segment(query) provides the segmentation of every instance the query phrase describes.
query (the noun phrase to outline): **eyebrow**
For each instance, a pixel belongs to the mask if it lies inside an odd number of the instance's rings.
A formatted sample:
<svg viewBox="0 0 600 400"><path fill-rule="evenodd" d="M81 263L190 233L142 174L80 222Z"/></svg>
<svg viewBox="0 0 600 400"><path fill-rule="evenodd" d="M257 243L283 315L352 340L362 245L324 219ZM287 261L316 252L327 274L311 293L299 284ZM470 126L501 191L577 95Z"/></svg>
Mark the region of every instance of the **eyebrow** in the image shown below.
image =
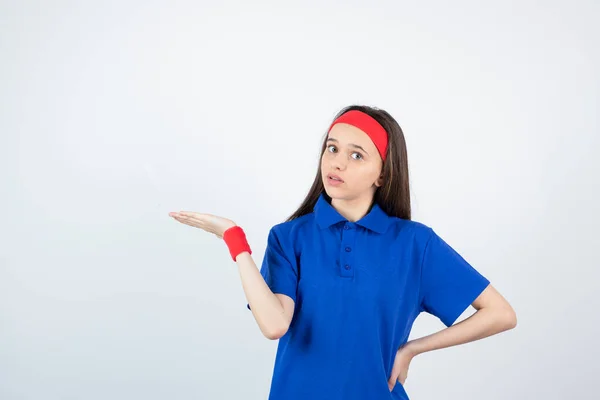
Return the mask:
<svg viewBox="0 0 600 400"><path fill-rule="evenodd" d="M363 151L368 155L368 152L362 147L358 145L351 143L349 143L349 146L351 146L355 148L361 149ZM327 141L333 141L338 142L338 140L334 138L328 138Z"/></svg>

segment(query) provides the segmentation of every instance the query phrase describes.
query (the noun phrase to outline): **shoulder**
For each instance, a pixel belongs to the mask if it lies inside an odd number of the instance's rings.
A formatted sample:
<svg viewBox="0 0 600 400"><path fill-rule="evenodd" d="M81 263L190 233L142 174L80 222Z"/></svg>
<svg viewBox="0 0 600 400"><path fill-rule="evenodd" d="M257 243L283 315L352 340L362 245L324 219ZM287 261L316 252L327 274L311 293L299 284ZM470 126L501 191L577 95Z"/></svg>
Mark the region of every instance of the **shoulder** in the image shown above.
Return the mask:
<svg viewBox="0 0 600 400"><path fill-rule="evenodd" d="M398 217L391 217L391 222L387 233L403 241L419 245L425 245L429 240L433 236L434 232L432 228L424 223L419 221L403 219Z"/></svg>
<svg viewBox="0 0 600 400"><path fill-rule="evenodd" d="M270 240L276 240L279 244L281 246L297 252L306 238L307 229L312 225L311 223L315 216L311 213L294 219L290 221L286 221L278 223L272 226L269 231L268 236Z"/></svg>
<svg viewBox="0 0 600 400"><path fill-rule="evenodd" d="M279 248L288 255L289 260L292 260L299 256L304 240L306 237L306 227L310 227L311 218L313 218L313 213L307 214L289 221L280 222L272 226L269 231L267 240L268 245L275 246Z"/></svg>
<svg viewBox="0 0 600 400"><path fill-rule="evenodd" d="M272 226L270 230L271 231L278 236L292 237L296 237L307 227L312 223L314 219L314 213L310 213L294 219L290 221L286 221L278 223Z"/></svg>

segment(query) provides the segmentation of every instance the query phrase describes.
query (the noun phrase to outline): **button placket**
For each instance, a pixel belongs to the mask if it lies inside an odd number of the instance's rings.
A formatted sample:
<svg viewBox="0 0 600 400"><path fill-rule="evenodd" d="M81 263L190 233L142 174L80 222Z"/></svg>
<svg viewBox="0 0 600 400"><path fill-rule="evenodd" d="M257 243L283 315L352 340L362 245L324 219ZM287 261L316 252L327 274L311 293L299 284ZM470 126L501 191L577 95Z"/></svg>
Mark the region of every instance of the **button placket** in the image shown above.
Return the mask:
<svg viewBox="0 0 600 400"><path fill-rule="evenodd" d="M355 239L357 230L355 226L350 222L346 222L343 228L341 241L339 263L338 267L340 272L340 276L345 277L354 277L354 259L352 249Z"/></svg>

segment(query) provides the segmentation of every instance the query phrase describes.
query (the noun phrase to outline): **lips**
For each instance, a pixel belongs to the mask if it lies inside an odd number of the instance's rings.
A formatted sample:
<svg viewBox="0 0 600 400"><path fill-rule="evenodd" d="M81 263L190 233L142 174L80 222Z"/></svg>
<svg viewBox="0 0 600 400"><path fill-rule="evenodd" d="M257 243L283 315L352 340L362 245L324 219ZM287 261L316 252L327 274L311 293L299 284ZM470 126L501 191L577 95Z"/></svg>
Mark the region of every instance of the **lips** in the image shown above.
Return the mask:
<svg viewBox="0 0 600 400"><path fill-rule="evenodd" d="M329 174L327 175L328 179L333 178L335 180L337 180L341 182L345 182L337 175L333 174Z"/></svg>

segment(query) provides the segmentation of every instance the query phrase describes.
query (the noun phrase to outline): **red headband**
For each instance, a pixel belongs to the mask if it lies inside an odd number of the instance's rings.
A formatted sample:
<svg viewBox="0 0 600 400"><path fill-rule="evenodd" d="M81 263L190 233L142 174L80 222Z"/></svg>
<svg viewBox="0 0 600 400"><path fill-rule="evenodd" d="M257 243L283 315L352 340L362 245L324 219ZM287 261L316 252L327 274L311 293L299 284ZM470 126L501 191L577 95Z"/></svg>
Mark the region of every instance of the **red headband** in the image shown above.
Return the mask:
<svg viewBox="0 0 600 400"><path fill-rule="evenodd" d="M371 139L375 145L383 161L385 161L387 148L388 136L386 131L381 124L380 124L371 116L359 110L352 110L343 114L334 121L330 126L328 132L329 132L334 125L338 123L344 123L355 126L366 133Z"/></svg>

